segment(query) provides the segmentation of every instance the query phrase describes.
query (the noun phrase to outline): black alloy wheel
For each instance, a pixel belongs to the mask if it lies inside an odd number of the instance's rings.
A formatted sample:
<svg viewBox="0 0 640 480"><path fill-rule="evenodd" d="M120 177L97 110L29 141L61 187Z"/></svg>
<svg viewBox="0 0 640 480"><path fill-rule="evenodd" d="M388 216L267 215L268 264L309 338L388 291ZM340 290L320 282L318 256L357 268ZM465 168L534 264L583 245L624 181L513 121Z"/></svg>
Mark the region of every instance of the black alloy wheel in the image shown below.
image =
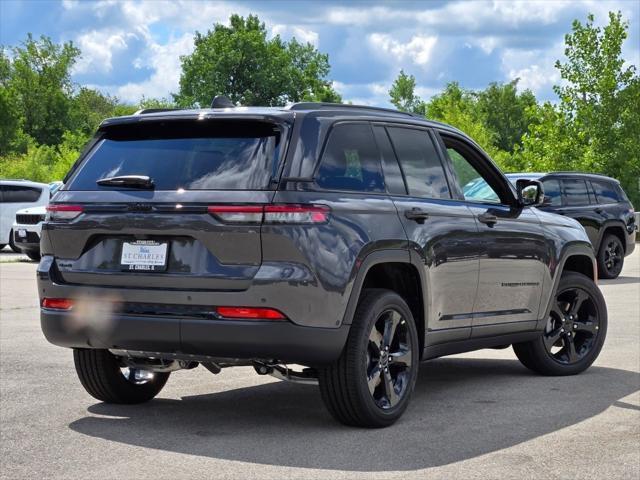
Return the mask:
<svg viewBox="0 0 640 480"><path fill-rule="evenodd" d="M563 364L574 364L581 360L594 347L599 330L599 317L595 302L583 288L573 287L560 292L557 296L551 310L544 334L544 343L548 352L554 360Z"/></svg>
<svg viewBox="0 0 640 480"><path fill-rule="evenodd" d="M583 372L596 360L604 344L608 324L606 303L600 290L591 278L576 272L565 272L560 279L556 294L551 301L550 312L541 335L535 339L513 345L514 352L524 366L540 374L547 375L573 375Z"/></svg>
<svg viewBox="0 0 640 480"><path fill-rule="evenodd" d="M406 393L410 383L412 363L412 351L408 327L402 313L393 308L382 313L372 327L369 337L369 342L367 352L367 385L376 405L384 410L396 406Z"/></svg>

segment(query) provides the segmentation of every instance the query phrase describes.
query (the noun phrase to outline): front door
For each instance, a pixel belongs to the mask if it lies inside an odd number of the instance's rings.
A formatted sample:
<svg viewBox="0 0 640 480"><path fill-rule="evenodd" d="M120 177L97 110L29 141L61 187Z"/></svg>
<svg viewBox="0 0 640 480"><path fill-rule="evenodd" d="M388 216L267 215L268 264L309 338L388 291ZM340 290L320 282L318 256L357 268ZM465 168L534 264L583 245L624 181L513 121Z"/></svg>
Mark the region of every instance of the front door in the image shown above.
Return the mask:
<svg viewBox="0 0 640 480"><path fill-rule="evenodd" d="M463 139L443 136L444 144L454 170L458 186L476 220L479 231L478 236L481 252L479 267L479 283L474 307L472 336L492 335L533 328L538 317L547 252L546 242L538 218L533 209L515 207L514 196L507 180L499 174L480 151Z"/></svg>

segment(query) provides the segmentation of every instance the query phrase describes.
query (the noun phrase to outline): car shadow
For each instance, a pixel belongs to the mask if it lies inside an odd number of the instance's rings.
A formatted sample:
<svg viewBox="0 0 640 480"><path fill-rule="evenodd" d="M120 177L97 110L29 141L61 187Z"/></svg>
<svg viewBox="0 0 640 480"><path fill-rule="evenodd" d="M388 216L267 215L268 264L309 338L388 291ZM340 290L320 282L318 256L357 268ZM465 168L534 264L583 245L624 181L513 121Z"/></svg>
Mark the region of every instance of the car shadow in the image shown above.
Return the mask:
<svg viewBox="0 0 640 480"><path fill-rule="evenodd" d="M620 276L615 279L607 280L601 279L597 282L602 285L616 285L629 284L640 283L640 276L636 277L626 277Z"/></svg>
<svg viewBox="0 0 640 480"><path fill-rule="evenodd" d="M596 415L614 404L628 409L636 406L618 401L639 389L640 373L594 366L582 375L567 377L542 377L530 373L516 361L457 358L446 358L423 363L410 407L397 424L384 430L359 429L346 427L334 422L323 407L317 387L278 382L212 394L184 397L180 400L157 399L143 406L128 406L99 403L88 408L91 415L72 422L68 427L79 433L125 444L214 458L272 465L354 471L389 471L421 469L460 461L509 447L578 423Z"/></svg>

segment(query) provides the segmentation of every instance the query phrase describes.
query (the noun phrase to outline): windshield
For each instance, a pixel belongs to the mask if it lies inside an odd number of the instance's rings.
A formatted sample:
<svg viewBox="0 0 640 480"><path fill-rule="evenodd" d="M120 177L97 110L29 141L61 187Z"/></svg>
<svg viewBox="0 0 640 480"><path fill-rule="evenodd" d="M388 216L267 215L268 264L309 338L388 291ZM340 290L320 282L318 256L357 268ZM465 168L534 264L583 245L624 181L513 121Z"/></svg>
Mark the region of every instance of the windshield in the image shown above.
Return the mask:
<svg viewBox="0 0 640 480"><path fill-rule="evenodd" d="M140 125L124 125L110 131L97 143L68 183L67 190L101 190L114 188L96 184L97 180L117 176L134 175L151 177L157 190L257 190L268 189L270 181L275 174L280 140L279 130L272 125L258 122L235 122L180 122ZM117 188L128 189L124 186Z"/></svg>

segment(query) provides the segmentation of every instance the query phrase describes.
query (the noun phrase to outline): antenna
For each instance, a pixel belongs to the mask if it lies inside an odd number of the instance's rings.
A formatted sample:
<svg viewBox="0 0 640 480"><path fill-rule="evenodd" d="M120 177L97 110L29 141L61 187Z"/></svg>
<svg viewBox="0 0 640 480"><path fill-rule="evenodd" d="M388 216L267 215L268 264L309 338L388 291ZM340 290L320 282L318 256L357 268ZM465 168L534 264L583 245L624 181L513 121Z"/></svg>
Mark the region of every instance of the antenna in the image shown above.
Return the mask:
<svg viewBox="0 0 640 480"><path fill-rule="evenodd" d="M220 108L233 108L236 106L230 99L225 96L221 95L216 95L213 100L211 104L211 108L215 109Z"/></svg>

